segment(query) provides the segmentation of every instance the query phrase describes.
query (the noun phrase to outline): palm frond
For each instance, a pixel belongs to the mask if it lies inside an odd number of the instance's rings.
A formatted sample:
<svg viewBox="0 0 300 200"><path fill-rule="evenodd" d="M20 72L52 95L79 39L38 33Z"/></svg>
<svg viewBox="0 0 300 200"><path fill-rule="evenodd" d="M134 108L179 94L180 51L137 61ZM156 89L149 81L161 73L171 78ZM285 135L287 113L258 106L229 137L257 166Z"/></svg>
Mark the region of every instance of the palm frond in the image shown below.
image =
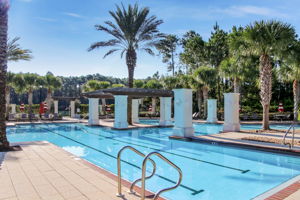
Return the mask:
<svg viewBox="0 0 300 200"><path fill-rule="evenodd" d="M97 48L101 47L116 46L120 44L120 41L115 39L111 39L113 40L98 42L94 43L89 47L88 51L91 51Z"/></svg>
<svg viewBox="0 0 300 200"><path fill-rule="evenodd" d="M107 58L105 57L107 56L114 53L115 52L121 50L119 49L112 49L108 51L103 57L103 58Z"/></svg>

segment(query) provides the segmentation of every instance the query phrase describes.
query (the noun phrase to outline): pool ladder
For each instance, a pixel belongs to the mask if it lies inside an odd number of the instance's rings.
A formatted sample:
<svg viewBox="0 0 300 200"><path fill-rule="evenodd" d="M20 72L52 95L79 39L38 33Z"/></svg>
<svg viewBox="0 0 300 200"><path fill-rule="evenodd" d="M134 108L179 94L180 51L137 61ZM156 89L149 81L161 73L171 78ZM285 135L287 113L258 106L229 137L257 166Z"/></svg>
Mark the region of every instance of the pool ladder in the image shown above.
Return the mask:
<svg viewBox="0 0 300 200"><path fill-rule="evenodd" d="M293 121L293 122L288 129L285 134L283 138L283 145L289 145L289 149L292 149L294 145L295 129L296 121ZM292 129L292 139L291 144L289 141L287 144L286 139L287 135L291 132Z"/></svg>
<svg viewBox="0 0 300 200"><path fill-rule="evenodd" d="M152 152L147 155L146 155L134 148L130 146L124 146L118 153L117 159L118 177L118 191L117 196L120 197L125 197L122 193L122 187L121 183L122 179L121 174L121 155L124 150L128 149L134 152L144 158L143 162L142 163L142 177L132 182L129 192L131 194L137 194L134 190L134 185L135 187L136 183L140 182L142 183L141 188L141 200L143 200L146 198L152 198L153 200L157 200L162 193L168 191L172 190L178 187L180 184L182 180L182 172L180 168L168 159L159 153L157 152ZM154 195L147 196L145 195L146 191L145 186L145 181L150 178L153 177L156 171L156 163L150 157L154 155L155 155L157 156L177 170L179 174L179 178L177 182L174 186L163 189L159 191ZM146 176L146 167L148 159L152 163L153 167L153 169L152 173L148 176Z"/></svg>

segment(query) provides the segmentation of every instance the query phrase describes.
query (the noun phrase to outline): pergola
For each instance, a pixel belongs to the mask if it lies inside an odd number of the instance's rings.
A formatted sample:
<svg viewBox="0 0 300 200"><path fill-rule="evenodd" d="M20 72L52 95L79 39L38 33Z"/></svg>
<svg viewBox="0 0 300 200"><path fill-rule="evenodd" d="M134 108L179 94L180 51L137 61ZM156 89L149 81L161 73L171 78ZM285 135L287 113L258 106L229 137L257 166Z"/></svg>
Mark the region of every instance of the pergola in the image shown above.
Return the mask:
<svg viewBox="0 0 300 200"><path fill-rule="evenodd" d="M52 97L54 104L54 113L57 113L58 115L58 101L61 100L70 101L70 114L71 118L74 118L75 116L75 100L80 98L78 97L68 97L58 96L54 96L56 97Z"/></svg>
<svg viewBox="0 0 300 200"><path fill-rule="evenodd" d="M139 112L139 99L146 97L160 97L160 122L159 122L161 126L167 126L172 125L171 116L171 102L173 95L173 91L169 90L150 89L138 88L127 88L119 87L117 88L112 88L100 90L84 93L81 95L89 99L89 118L88 125L99 125L99 111L98 107L99 103L99 99L115 99L115 115L114 128L118 128L122 129L128 127L127 118L127 101L128 97L132 98L132 120L135 124L139 122L138 110Z"/></svg>

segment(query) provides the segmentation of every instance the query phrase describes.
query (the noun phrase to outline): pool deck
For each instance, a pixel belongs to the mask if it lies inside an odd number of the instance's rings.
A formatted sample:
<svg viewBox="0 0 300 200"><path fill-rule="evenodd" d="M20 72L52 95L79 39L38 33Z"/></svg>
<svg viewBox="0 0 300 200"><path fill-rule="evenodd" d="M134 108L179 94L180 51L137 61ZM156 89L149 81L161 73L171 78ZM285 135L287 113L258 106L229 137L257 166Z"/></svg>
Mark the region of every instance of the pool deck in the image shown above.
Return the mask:
<svg viewBox="0 0 300 200"><path fill-rule="evenodd" d="M75 156L56 146L48 142L29 142L27 143L20 143L21 151L0 152L0 200L40 200L44 199L55 200L107 200L111 199L120 200L134 200L141 199L136 196L127 194L130 183L122 179L123 188L122 188L126 198L116 197L117 185L116 176L111 173ZM139 192L141 188L134 188ZM151 194L148 190L146 194ZM163 198L158 199L163 200Z"/></svg>

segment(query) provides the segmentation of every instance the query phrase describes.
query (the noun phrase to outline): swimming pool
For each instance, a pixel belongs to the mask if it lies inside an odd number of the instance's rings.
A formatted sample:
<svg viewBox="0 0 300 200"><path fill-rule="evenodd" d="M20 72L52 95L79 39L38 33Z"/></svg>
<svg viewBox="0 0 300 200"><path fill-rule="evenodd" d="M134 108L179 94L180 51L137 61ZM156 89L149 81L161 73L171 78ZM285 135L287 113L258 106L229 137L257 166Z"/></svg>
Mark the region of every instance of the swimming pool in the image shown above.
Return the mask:
<svg viewBox="0 0 300 200"><path fill-rule="evenodd" d="M215 124L197 123L193 123L193 124L195 131L195 135L201 135L216 134L221 132L222 130L223 132L223 124ZM261 125L259 124L241 124L241 130L252 130L261 129ZM290 125L288 124L274 124L270 125L271 130L272 129L284 130L289 128ZM146 124L157 125L159 124L159 120L151 119L149 120L140 120L140 123ZM298 125L294 127L297 129L300 129L300 126Z"/></svg>
<svg viewBox="0 0 300 200"><path fill-rule="evenodd" d="M168 136L172 134L172 128L152 128L121 131L98 127L89 127L82 124L43 124L41 125L20 125L8 128L8 137L11 142L34 141L40 141L45 140L53 143L72 153L85 159L115 174L117 173L116 158L118 152L124 145L131 145L146 154L153 151L158 151L168 158L181 168L183 173L183 180L181 185L176 189L161 195L172 200L194 200L199 199L212 200L239 200L250 199L300 174L300 158L292 156L220 146L216 145L202 144L173 140L169 140ZM177 181L178 175L176 171L165 163L158 159L154 158L157 164L157 174L147 182L146 187L147 189L155 192L163 188L171 186ZM132 181L141 176L141 167L142 158L129 151L124 151L122 159L122 174L125 179ZM147 170L151 171L151 164Z"/></svg>

